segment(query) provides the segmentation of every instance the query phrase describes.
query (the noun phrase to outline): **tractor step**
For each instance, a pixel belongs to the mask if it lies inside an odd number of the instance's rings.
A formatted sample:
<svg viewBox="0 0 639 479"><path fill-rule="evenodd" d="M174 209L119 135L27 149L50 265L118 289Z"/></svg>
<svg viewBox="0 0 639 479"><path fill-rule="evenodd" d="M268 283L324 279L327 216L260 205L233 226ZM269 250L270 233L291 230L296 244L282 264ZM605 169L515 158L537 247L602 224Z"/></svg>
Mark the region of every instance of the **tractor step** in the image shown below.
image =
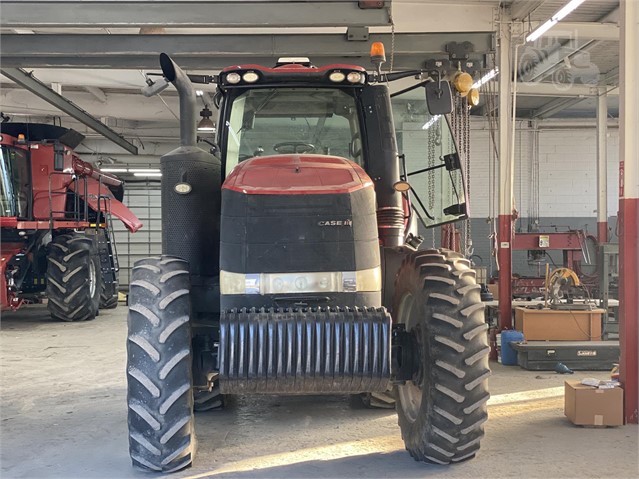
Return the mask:
<svg viewBox="0 0 639 479"><path fill-rule="evenodd" d="M219 361L220 385L223 394L280 393L349 393L386 391L390 382L391 344L391 317L384 308L318 308L310 309L233 310L222 313L220 323Z"/></svg>

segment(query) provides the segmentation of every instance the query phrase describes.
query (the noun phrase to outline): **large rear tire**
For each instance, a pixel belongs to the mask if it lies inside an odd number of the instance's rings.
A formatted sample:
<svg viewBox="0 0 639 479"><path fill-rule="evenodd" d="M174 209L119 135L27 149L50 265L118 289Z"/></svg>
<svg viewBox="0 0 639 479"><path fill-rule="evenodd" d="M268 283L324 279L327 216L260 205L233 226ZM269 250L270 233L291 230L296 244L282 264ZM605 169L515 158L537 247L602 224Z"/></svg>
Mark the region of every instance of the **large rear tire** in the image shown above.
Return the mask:
<svg viewBox="0 0 639 479"><path fill-rule="evenodd" d="M486 403L489 398L486 382L490 372L488 365L488 347L484 317L484 307L480 299L480 286L476 284L474 271L470 269L469 262L457 253L446 250L429 250L411 254L404 260L397 277L393 313L395 321L405 325L407 331L413 332L418 352L419 371L413 376L413 380L397 387L397 407L399 423L407 450L417 460L440 464L449 464L472 458L478 451L483 434L483 423L487 420Z"/></svg>
<svg viewBox="0 0 639 479"><path fill-rule="evenodd" d="M183 260L168 256L137 261L132 271L129 298L127 358L129 450L133 465L146 471L173 472L191 465L195 452L192 385L190 307L190 286L188 264Z"/></svg>
<svg viewBox="0 0 639 479"><path fill-rule="evenodd" d="M82 321L94 319L98 313L101 287L100 263L97 245L94 239L82 233L71 233L55 237L49 246L46 277L47 281L46 292L48 299L47 307L54 318L66 321Z"/></svg>

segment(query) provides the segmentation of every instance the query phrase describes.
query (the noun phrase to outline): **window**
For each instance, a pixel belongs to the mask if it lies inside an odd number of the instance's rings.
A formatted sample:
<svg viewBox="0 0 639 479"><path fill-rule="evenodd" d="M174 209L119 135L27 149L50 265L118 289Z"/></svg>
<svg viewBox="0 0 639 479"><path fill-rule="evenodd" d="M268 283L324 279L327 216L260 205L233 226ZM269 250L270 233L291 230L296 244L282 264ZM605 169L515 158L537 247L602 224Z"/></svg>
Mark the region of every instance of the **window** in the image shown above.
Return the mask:
<svg viewBox="0 0 639 479"><path fill-rule="evenodd" d="M358 116L354 97L341 90L322 88L271 88L249 90L240 94L233 102L231 112L226 124L226 175L240 162L253 157L279 154L302 153L340 156L361 164L363 158Z"/></svg>
<svg viewBox="0 0 639 479"><path fill-rule="evenodd" d="M29 166L25 150L1 146L0 151L0 216L11 217L16 216L22 218L28 217L28 209L30 190L30 184Z"/></svg>

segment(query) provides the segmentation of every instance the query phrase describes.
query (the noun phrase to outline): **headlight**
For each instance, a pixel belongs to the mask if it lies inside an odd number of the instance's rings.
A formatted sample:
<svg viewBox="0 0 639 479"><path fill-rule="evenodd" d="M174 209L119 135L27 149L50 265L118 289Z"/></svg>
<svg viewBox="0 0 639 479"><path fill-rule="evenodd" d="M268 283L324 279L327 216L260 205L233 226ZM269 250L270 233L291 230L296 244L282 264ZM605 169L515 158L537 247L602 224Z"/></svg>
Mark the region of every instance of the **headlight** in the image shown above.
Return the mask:
<svg viewBox="0 0 639 479"><path fill-rule="evenodd" d="M357 72L351 72L346 76L347 80L351 83L359 83L361 82L363 77L361 73Z"/></svg>
<svg viewBox="0 0 639 479"><path fill-rule="evenodd" d="M241 78L239 74L235 72L234 72L227 74L226 79L227 82L231 84L236 84L240 82Z"/></svg>
<svg viewBox="0 0 639 479"><path fill-rule="evenodd" d="M242 77L243 80L248 83L253 83L259 80L259 75L252 71L250 71L243 74Z"/></svg>
<svg viewBox="0 0 639 479"><path fill-rule="evenodd" d="M333 71L335 72L330 73L329 78L332 81L337 83L338 82L342 82L346 77L346 76L343 72L337 71Z"/></svg>

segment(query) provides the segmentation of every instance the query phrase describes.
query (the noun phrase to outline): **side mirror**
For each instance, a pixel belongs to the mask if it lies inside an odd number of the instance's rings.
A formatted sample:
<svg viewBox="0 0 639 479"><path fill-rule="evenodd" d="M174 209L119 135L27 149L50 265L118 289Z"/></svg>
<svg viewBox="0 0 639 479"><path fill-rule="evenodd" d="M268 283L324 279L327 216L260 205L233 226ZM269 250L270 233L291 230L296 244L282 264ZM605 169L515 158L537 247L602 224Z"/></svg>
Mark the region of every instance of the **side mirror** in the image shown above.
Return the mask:
<svg viewBox="0 0 639 479"><path fill-rule="evenodd" d="M453 111L453 102L451 89L449 81L442 81L438 82L433 82L425 84L425 92L427 105L429 112L432 116L437 115L442 115L450 113Z"/></svg>

